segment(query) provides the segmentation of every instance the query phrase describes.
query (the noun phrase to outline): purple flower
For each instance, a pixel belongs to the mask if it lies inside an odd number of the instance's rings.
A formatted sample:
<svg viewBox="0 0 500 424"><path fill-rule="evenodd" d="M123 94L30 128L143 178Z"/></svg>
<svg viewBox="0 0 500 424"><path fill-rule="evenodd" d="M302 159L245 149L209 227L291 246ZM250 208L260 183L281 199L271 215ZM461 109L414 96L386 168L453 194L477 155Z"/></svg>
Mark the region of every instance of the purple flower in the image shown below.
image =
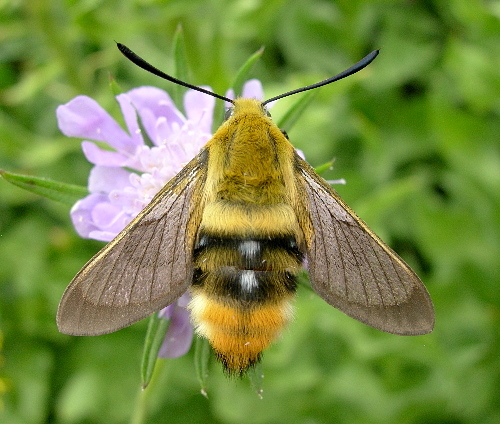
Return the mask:
<svg viewBox="0 0 500 424"><path fill-rule="evenodd" d="M182 356L188 352L193 338L193 328L190 321L190 317L187 305L191 299L190 294L186 293L175 302L160 311L159 316L171 321L158 355L161 358L176 358Z"/></svg>
<svg viewBox="0 0 500 424"><path fill-rule="evenodd" d="M152 87L141 87L117 96L128 131L123 130L114 119L91 98L84 96L79 96L57 109L57 117L61 131L68 136L88 139L107 144L112 150L102 148L94 142L85 140L82 144L83 151L88 160L95 165L89 176L89 190L91 194L76 203L71 210L72 221L80 236L109 242L145 207L156 193L193 157L210 138L215 98L193 90L188 91L183 99L187 117L178 110L166 92ZM142 134L138 119L147 134Z"/></svg>
<svg viewBox="0 0 500 424"><path fill-rule="evenodd" d="M86 139L81 144L86 157L94 166L90 173L88 186L90 194L76 203L70 211L73 224L81 237L110 242L151 200L157 192L193 158L210 138L215 101L212 97L194 90L188 90L184 96L185 115L179 111L167 93L155 87L139 87L116 97L122 112L126 131L96 101L86 96L79 96L57 108L57 117L60 130L67 136ZM186 294L161 311L160 316L172 320L159 355L163 357L177 357L187 353L191 344L193 333L186 307L190 295ZM263 98L262 86L258 80L250 80L244 85L243 97Z"/></svg>

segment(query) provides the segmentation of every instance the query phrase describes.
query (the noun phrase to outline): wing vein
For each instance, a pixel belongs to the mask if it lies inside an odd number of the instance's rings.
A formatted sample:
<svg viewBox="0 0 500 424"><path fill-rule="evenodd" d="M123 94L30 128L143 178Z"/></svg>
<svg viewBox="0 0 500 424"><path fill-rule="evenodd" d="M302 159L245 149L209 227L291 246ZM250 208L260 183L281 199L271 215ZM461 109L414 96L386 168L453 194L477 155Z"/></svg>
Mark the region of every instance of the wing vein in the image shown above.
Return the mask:
<svg viewBox="0 0 500 424"><path fill-rule="evenodd" d="M338 232L339 232L339 225L338 221L328 210L328 209L325 203L325 208L329 213L333 223L334 223L333 234L336 240L336 243L338 247L337 251L340 261L342 265L343 285L343 290L345 294L346 298L349 298L349 294L350 290L348 282L348 277L346 271L345 261L346 261L344 253L341 247L341 243ZM329 280L333 279L334 276L329 274Z"/></svg>
<svg viewBox="0 0 500 424"><path fill-rule="evenodd" d="M153 240L156 235L158 226L159 226L165 215L163 215L161 219L156 220L152 234L147 243L142 253L142 257L138 266L138 272L134 273L134 278L130 287L129 292L129 299L132 299L132 293L136 286L140 271L145 260L151 257L149 254L145 254L148 250ZM149 298L151 302L152 285L153 280L154 282L155 270L158 259L158 255L156 254L152 255L154 258L155 264L151 275L149 289ZM162 237L160 239L160 244L161 246Z"/></svg>
<svg viewBox="0 0 500 424"><path fill-rule="evenodd" d="M395 303L395 299L396 299L392 285L391 280L385 266L384 265L385 262L380 258L379 253L376 249L372 249L377 260L379 264L381 270L383 274L389 288L392 296L393 298L393 303ZM378 282L376 282L378 288L381 296L382 302L382 306L386 306L385 300L383 296L380 288ZM399 277L393 263L391 258L389 258L389 260L392 266L395 271L395 274ZM387 254L384 249L382 252L383 254L387 255Z"/></svg>
<svg viewBox="0 0 500 424"><path fill-rule="evenodd" d="M328 277L330 277L330 265L327 254L323 236L324 232L324 224L321 218L321 213L319 212L319 208L314 198L310 197L310 204L314 206L316 214L317 220L320 226L320 230L316 232L316 236L321 238L322 243L314 243L314 257L318 259L318 249L319 245L321 246L324 259L326 266L326 272Z"/></svg>
<svg viewBox="0 0 500 424"><path fill-rule="evenodd" d="M360 279L359 284L363 291L363 296L365 300L366 305L368 297L368 292L366 286L363 276L362 269L360 262L356 253L351 243L352 241L350 237L346 233L342 225L339 221L335 221L338 227L339 231L343 234L346 244L351 254L355 264L348 264L343 261L343 271L345 276L346 286L348 287L351 285L348 283L355 279L347 277L346 271L347 265L351 268L355 268L358 274ZM351 284L354 290L356 290L356 286L353 284ZM347 298L350 299L346 290L346 292ZM343 249L338 249L341 251ZM354 281L351 282L354 283Z"/></svg>

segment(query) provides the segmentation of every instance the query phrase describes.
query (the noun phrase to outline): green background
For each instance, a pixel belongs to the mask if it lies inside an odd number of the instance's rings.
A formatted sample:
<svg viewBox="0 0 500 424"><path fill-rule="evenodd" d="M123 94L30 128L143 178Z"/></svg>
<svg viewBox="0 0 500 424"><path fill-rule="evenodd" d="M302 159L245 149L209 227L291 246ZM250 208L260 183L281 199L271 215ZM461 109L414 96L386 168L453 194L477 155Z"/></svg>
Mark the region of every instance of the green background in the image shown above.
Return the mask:
<svg viewBox="0 0 500 424"><path fill-rule="evenodd" d="M141 323L107 336L78 338L59 334L54 323L57 305L65 286L102 243L78 238L69 220L69 207L39 197L0 181L0 329L3 341L0 370L1 423L127 423L142 407L149 423L448 423L500 423L499 320L499 222L500 2L469 0L387 1L252 0L212 1L98 0L0 1L0 169L85 185L90 167L81 152L79 140L66 138L58 131L54 109L80 93L93 97L118 118L120 114L108 85L111 74L124 90L150 83L171 91L173 86L135 67L118 52L113 40L123 42L155 65L172 72L172 40L178 24L183 26L191 81L224 93L240 65L262 45L267 49L252 74L263 82L267 97L324 79L346 68L377 47L382 51L374 63L357 75L322 89L289 134L293 144L302 149L315 167L334 157L336 166L324 178L345 178L348 184L337 189L358 214L414 268L428 287L436 307L436 328L430 336L406 337L384 334L348 318L305 289L298 292L296 318L264 356L264 399L259 399L247 380L228 380L215 362L211 364L207 399L201 396L191 354L166 363L148 396L138 398L140 381L139 365L146 324ZM278 119L296 98L284 99L272 109Z"/></svg>

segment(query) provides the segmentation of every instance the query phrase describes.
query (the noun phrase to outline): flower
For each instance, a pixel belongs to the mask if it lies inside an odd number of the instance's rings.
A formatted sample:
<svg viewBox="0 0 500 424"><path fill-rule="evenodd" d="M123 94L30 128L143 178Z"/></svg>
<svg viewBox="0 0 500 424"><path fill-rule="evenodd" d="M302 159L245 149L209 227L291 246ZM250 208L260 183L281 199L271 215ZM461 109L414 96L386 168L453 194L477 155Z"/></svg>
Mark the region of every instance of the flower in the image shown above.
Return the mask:
<svg viewBox="0 0 500 424"><path fill-rule="evenodd" d="M95 165L89 176L89 195L75 204L71 210L72 221L80 236L109 242L144 208L158 191L191 159L195 156L211 136L211 128L215 98L193 90L188 91L183 99L187 118L178 110L166 92L154 87L141 87L117 96L128 131L123 130L113 118L92 99L86 96L79 96L57 109L57 116L60 129L67 136L84 138L109 144L113 151L103 149L93 142L85 140L81 146L87 159ZM142 126L151 145L147 144L140 127L139 118Z"/></svg>
<svg viewBox="0 0 500 424"><path fill-rule="evenodd" d="M122 128L96 101L86 96L78 96L66 104L58 107L56 112L59 128L66 136L83 138L82 147L85 156L94 166L90 173L88 185L90 194L76 203L70 213L74 227L81 237L110 242L149 203L156 193L194 157L211 137L215 98L194 90L188 90L184 96L185 115L179 111L167 93L155 87L139 87L116 97L122 112L127 131ZM193 332L186 306L190 296L186 294L160 312L160 317L172 320L159 353L159 357L177 357L187 353L191 344ZM250 80L244 85L243 96L262 99L264 94L259 80ZM235 96L229 91L227 97ZM107 149L102 148L102 144L107 144Z"/></svg>
<svg viewBox="0 0 500 424"><path fill-rule="evenodd" d="M186 293L175 302L160 311L159 316L165 319L170 320L170 324L161 347L158 354L159 358L176 358L182 356L187 353L191 345L193 334L193 328L191 324L189 312L187 306L191 298L188 293Z"/></svg>

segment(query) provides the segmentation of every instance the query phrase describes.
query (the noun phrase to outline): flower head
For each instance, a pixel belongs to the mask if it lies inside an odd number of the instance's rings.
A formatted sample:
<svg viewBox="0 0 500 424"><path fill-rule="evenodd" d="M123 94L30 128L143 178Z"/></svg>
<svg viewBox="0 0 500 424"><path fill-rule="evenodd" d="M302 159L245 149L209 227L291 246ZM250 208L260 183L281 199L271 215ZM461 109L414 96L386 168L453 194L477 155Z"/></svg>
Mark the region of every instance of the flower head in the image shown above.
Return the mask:
<svg viewBox="0 0 500 424"><path fill-rule="evenodd" d="M79 96L57 109L57 117L60 130L67 136L83 138L82 147L85 156L94 166L90 173L88 185L90 194L76 203L71 210L72 223L81 237L110 242L151 200L157 192L193 158L211 137L215 98L194 90L188 90L184 97L184 114L179 111L168 94L162 90L152 87L140 87L116 96L126 125L126 131L94 100L86 96ZM179 357L189 350L193 334L188 312L185 307L189 298L188 293L173 304L163 309L159 316L172 320L160 352L161 357ZM259 80L250 80L244 85L243 96L263 99L263 93ZM228 92L227 97L235 96Z"/></svg>
<svg viewBox="0 0 500 424"><path fill-rule="evenodd" d="M141 87L117 96L128 132L122 129L114 119L90 97L79 96L56 109L60 130L66 135L88 139L82 142L82 149L88 160L95 165L89 176L89 195L75 204L71 211L72 221L78 233L83 237L106 241L112 240L149 202L156 193L191 159L195 156L211 136L211 129L215 99L205 94L192 90L188 91L184 98L186 117L178 110L167 93L159 89L151 87ZM100 148L95 141L107 144L113 150Z"/></svg>

